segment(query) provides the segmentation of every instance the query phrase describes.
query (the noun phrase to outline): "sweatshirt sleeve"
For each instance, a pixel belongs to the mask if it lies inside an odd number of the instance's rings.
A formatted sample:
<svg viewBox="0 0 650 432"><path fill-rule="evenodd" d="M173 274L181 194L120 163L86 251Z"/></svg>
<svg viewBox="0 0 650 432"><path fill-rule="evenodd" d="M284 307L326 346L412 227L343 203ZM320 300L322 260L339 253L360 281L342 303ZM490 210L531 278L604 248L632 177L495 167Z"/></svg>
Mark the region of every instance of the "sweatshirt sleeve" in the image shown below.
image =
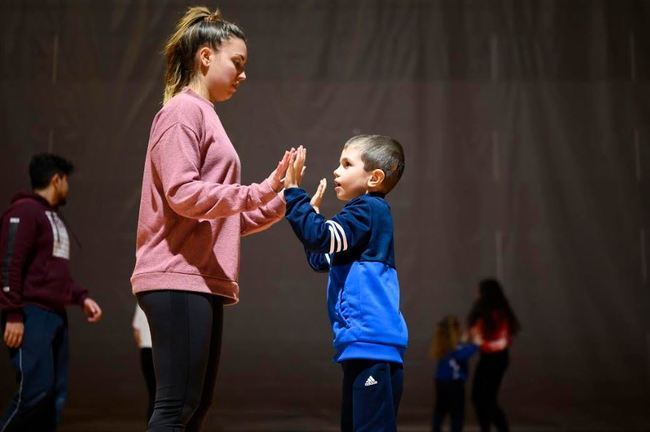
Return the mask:
<svg viewBox="0 0 650 432"><path fill-rule="evenodd" d="M77 304L75 305L83 306L85 300L88 296L88 290L74 281L74 280L70 279L69 282L71 285L71 300L72 304Z"/></svg>
<svg viewBox="0 0 650 432"><path fill-rule="evenodd" d="M19 207L6 214L2 221L2 232L0 237L3 241L0 250L2 251L1 264L2 290L0 294L0 306L8 322L22 322L24 271L26 261L35 246L38 230L35 216L28 207Z"/></svg>
<svg viewBox="0 0 650 432"><path fill-rule="evenodd" d="M183 217L198 219L213 219L231 216L246 211L252 211L267 203L277 196L267 179L260 184L254 183L248 186L233 184L221 184L208 182L201 180L199 168L201 160L198 137L192 129L181 123L175 123L164 132L159 140L150 150L151 163L153 164L154 175L158 176L161 182L165 198L172 210Z"/></svg>
<svg viewBox="0 0 650 432"><path fill-rule="evenodd" d="M328 221L314 210L310 204L310 198L304 189L293 188L285 190L285 197L287 201L287 212L286 217L297 236L308 251L331 254L345 251L367 242L371 229L371 223L370 206L363 198L357 198L349 202L340 213Z"/></svg>
<svg viewBox="0 0 650 432"><path fill-rule="evenodd" d="M266 230L271 226L283 218L285 214L286 205L282 194L278 194L273 200L255 210L243 212L241 214L241 235L245 236Z"/></svg>

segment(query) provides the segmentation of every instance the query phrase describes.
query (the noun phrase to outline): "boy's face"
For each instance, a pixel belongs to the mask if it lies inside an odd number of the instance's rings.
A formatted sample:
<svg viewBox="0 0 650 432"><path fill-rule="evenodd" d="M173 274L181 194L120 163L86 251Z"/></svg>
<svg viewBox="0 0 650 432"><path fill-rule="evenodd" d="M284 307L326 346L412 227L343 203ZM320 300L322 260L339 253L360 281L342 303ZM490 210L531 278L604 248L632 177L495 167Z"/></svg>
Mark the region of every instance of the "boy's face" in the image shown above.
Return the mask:
<svg viewBox="0 0 650 432"><path fill-rule="evenodd" d="M337 169L333 172L334 176L335 193L338 199L344 201L348 201L366 193L368 190L368 182L372 176L372 173L365 170L360 150L353 145L345 148L342 152L340 158L340 164Z"/></svg>

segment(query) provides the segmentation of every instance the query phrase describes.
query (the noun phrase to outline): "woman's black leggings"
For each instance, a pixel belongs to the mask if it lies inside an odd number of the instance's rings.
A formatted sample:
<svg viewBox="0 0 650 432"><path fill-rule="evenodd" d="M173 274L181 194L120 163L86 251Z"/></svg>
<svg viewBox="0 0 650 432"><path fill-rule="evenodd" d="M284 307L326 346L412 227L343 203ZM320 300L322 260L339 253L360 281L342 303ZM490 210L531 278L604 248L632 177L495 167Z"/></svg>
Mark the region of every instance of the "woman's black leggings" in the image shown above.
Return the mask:
<svg viewBox="0 0 650 432"><path fill-rule="evenodd" d="M220 296L176 290L157 290L138 294L138 303L146 314L152 334L153 356L156 379L156 393L154 409L148 425L147 432L197 432L201 430L201 425L211 403L218 367L222 336L223 314L223 303Z"/></svg>
<svg viewBox="0 0 650 432"><path fill-rule="evenodd" d="M474 404L481 432L489 432L491 424L494 424L499 432L505 432L509 431L507 419L504 412L498 404L498 393L504 375L509 363L509 354L507 349L496 353L481 353L479 361L474 375L474 379L472 389L472 400Z"/></svg>
<svg viewBox="0 0 650 432"><path fill-rule="evenodd" d="M156 384L155 383L155 372L154 372L152 348L140 348L140 360L141 368L145 381L149 398L148 401L146 419L146 424L148 424L153 412L155 401Z"/></svg>

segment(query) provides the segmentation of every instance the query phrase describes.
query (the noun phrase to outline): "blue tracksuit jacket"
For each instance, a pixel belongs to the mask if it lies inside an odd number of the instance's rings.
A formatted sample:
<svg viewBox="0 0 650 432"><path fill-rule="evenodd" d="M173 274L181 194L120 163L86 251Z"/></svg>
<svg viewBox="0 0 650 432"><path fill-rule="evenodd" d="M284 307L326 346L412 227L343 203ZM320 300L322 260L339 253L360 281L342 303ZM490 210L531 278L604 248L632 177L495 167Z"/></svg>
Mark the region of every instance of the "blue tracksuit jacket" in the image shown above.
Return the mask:
<svg viewBox="0 0 650 432"><path fill-rule="evenodd" d="M458 380L465 381L468 375L468 361L478 350L478 346L471 343L461 343L456 346L456 348L439 360L437 364L435 378L442 381L453 381Z"/></svg>
<svg viewBox="0 0 650 432"><path fill-rule="evenodd" d="M400 297L393 247L393 226L390 208L382 194L373 193L360 196L348 202L339 214L328 220L314 211L310 204L310 197L303 189L292 188L283 191L287 204L286 217L305 248L310 266L317 271L329 271L327 294L328 311L334 337L335 361L358 359L380 360L402 363L408 337L406 324L399 309Z"/></svg>

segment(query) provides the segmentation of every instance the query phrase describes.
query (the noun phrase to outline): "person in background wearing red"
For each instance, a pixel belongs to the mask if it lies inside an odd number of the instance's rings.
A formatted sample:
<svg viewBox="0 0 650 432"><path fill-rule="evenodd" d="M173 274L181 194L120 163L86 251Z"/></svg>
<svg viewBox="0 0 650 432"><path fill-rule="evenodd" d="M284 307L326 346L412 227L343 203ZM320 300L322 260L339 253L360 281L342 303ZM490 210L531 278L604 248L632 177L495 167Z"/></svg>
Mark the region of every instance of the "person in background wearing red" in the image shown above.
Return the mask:
<svg viewBox="0 0 650 432"><path fill-rule="evenodd" d="M520 331L520 324L508 301L503 292L501 284L495 279L484 279L479 284L479 297L475 302L468 316L468 326L475 340L480 340L480 358L474 376L472 391L472 398L481 432L488 432L493 423L499 432L507 432L509 429L506 415L498 403L498 392L505 373L509 364L509 348L512 343L513 337Z"/></svg>
<svg viewBox="0 0 650 432"><path fill-rule="evenodd" d="M65 309L66 305L75 304L81 307L91 323L97 322L103 314L99 305L88 296L88 291L73 280L70 271L70 239L66 225L58 210L66 203L69 191L68 178L74 170L72 163L57 155L47 153L33 156L29 168L32 192L16 194L10 206L0 218L0 304L2 329L5 343L9 349L11 362L17 373L18 387L0 422L0 432L51 432L56 430L67 395L69 351L68 321Z"/></svg>

